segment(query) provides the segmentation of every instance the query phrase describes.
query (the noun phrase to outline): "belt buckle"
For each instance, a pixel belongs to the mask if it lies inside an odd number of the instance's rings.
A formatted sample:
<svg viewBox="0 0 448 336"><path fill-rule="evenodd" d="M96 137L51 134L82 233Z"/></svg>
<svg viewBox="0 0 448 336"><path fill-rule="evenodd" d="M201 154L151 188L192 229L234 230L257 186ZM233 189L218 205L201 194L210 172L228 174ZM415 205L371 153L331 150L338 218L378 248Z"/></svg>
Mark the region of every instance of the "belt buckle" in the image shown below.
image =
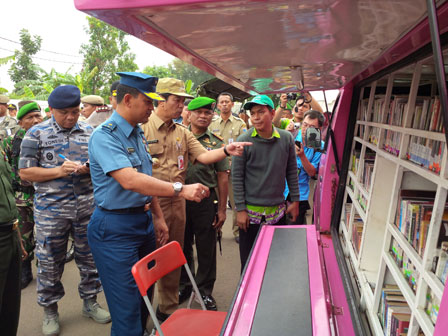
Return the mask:
<svg viewBox="0 0 448 336"><path fill-rule="evenodd" d="M12 229L13 231L17 229L18 229L19 225L19 224L18 220L14 220L16 221L13 223Z"/></svg>

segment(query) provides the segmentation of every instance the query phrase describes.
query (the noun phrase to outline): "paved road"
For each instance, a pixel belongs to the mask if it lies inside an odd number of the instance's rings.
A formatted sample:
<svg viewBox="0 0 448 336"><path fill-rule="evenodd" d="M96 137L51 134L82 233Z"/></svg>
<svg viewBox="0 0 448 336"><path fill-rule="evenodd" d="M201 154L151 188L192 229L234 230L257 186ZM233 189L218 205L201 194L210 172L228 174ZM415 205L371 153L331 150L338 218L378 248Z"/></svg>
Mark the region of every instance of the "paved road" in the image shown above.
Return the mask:
<svg viewBox="0 0 448 336"><path fill-rule="evenodd" d="M111 324L101 325L94 322L90 319L81 316L82 302L78 294L77 287L80 279L77 267L74 260L66 265L62 280L66 293L62 300L59 303L59 310L61 331L61 335L66 336L90 335L101 336L110 335L110 330ZM213 294L217 302L219 311L227 311L233 298L239 279L240 266L239 257L238 246L235 242L231 230L231 224L229 220L231 214L228 210L227 215L227 220L224 226L222 243L223 255L218 255L218 269L214 292ZM35 278L28 287L22 291L21 311L18 334L20 336L28 336L41 335L41 330L43 314L43 309L36 302L36 282ZM107 307L103 292L97 299L103 307ZM199 307L199 305L193 302L192 307ZM33 274L35 276L36 270L34 265Z"/></svg>

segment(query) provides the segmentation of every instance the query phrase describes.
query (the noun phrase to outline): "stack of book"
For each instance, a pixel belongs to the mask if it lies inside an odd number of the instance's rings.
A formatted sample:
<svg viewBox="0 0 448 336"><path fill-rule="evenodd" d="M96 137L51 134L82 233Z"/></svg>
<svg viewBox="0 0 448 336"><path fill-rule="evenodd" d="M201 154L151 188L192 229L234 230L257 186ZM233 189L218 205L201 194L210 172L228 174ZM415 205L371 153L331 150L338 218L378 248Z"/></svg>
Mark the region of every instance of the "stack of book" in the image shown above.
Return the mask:
<svg viewBox="0 0 448 336"><path fill-rule="evenodd" d="M385 336L395 336L404 333L406 334L410 323L411 311L405 299L396 285L385 285L382 291L379 308L379 318L382 325Z"/></svg>
<svg viewBox="0 0 448 336"><path fill-rule="evenodd" d="M359 164L360 156L360 150L356 149L354 149L352 155L351 168L352 172L356 175Z"/></svg>
<svg viewBox="0 0 448 336"><path fill-rule="evenodd" d="M431 218L435 194L435 191L415 190L402 189L398 200L395 224L399 230L420 256L423 256L425 248L428 231Z"/></svg>
<svg viewBox="0 0 448 336"><path fill-rule="evenodd" d="M367 191L369 191L370 190L371 180L373 173L374 166L375 162L374 160L365 160L364 166L363 173L361 177L361 182L364 186Z"/></svg>
<svg viewBox="0 0 448 336"><path fill-rule="evenodd" d="M411 136L406 155L407 159L427 169L440 174L440 164L445 145L442 141L431 140L424 137ZM412 122L412 128L434 132L442 132L443 128L439 97L430 98L416 100L417 102Z"/></svg>
<svg viewBox="0 0 448 336"><path fill-rule="evenodd" d="M405 254L403 250L395 239L392 239L390 250L390 253L395 261L403 276L414 293L416 293L417 287L417 280L419 276L419 273L409 257Z"/></svg>

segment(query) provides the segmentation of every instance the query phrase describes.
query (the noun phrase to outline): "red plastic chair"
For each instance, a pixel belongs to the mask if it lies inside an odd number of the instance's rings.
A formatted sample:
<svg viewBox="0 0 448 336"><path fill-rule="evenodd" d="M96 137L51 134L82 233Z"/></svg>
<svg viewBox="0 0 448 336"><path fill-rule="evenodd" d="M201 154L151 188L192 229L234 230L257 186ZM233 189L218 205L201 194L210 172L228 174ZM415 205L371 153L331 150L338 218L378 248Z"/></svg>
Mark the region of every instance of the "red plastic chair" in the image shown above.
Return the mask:
<svg viewBox="0 0 448 336"><path fill-rule="evenodd" d="M178 336L183 335L208 336L219 335L221 330L226 316L226 312L211 311L207 311L203 302L200 303L203 310L189 309L177 309L161 326L147 296L147 291L156 281L172 271L184 265L194 289L194 293L201 299L200 293L189 268L182 250L178 242L173 241L149 254L137 262L132 268L132 272L140 292L143 297L157 331L156 335L165 336L175 335ZM155 265L149 269L147 265L155 260ZM194 294L191 295L189 303L191 303Z"/></svg>

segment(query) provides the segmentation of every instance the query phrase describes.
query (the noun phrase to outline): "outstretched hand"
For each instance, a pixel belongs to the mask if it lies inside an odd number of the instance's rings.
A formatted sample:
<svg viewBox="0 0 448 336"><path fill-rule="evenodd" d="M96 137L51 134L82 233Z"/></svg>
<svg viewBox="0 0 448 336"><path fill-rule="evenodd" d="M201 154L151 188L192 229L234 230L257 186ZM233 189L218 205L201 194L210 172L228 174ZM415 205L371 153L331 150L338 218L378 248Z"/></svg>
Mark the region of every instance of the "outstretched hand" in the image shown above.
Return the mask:
<svg viewBox="0 0 448 336"><path fill-rule="evenodd" d="M253 144L250 142L233 142L225 146L226 150L230 155L237 156L241 156L243 152L245 146L250 146Z"/></svg>

